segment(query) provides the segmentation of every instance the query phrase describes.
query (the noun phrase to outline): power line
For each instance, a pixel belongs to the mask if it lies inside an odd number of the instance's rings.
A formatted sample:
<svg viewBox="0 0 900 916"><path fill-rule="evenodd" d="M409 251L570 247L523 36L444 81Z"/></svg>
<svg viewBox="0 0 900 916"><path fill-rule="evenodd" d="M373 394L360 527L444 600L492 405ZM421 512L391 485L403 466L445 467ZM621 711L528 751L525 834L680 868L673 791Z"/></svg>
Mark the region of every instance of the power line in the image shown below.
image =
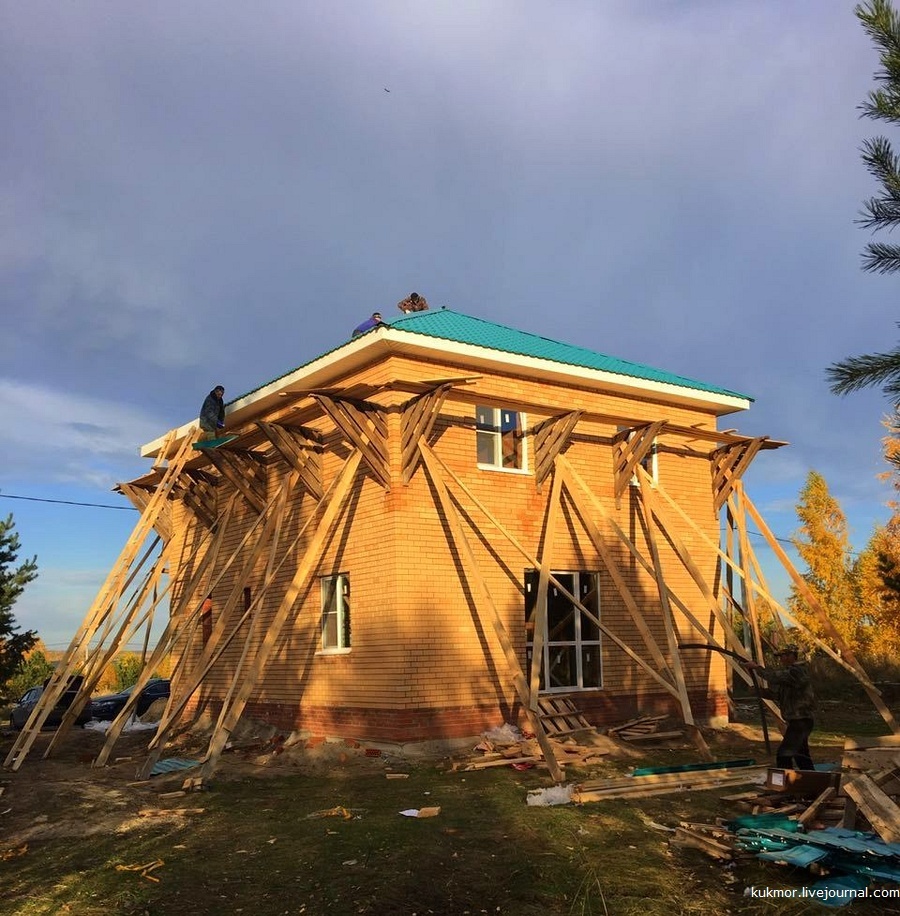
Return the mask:
<svg viewBox="0 0 900 916"><path fill-rule="evenodd" d="M137 511L134 507L130 506L102 504L46 498L29 497L25 496L0 493L0 498L14 499L44 503L60 504L65 505L111 509L129 511Z"/></svg>

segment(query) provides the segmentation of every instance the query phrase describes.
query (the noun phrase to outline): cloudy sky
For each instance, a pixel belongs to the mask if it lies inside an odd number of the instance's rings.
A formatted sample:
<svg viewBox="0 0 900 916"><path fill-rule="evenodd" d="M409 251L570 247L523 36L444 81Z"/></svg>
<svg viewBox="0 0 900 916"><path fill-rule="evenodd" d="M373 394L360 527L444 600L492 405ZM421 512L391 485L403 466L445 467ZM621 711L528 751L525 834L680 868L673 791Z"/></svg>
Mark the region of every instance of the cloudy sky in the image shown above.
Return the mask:
<svg viewBox="0 0 900 916"><path fill-rule="evenodd" d="M14 511L24 557L37 553L42 574L16 606L18 620L54 646L66 645L136 520L134 512L29 501L48 499L121 505L110 486L145 472L138 445L196 416L202 396L218 382L234 397L336 346L374 307L396 317L395 303L414 290L450 308L747 393L756 398L750 413L725 420L743 433L789 440L791 447L760 455L747 478L748 491L781 537L796 530L794 506L809 469L821 471L850 519L857 548L887 515L880 448L886 404L876 392L838 399L828 393L823 369L838 358L894 346L898 279L865 275L858 266L867 235L854 224L862 200L876 190L859 160L860 143L884 128L858 116L878 62L847 1L636 0L377 2L53 2L0 0L0 444L0 512Z"/></svg>

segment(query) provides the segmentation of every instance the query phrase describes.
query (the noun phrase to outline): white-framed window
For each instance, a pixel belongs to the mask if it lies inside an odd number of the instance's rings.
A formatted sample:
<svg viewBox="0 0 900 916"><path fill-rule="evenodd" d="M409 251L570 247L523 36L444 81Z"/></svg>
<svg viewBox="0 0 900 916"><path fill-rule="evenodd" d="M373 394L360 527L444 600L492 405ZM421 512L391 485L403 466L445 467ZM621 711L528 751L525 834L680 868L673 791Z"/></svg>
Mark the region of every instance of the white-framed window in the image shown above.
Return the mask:
<svg viewBox="0 0 900 916"><path fill-rule="evenodd" d="M652 445L640 464L649 476L654 487L658 480L658 440L654 438ZM639 479L635 472L631 477L630 482L631 486L639 487ZM630 442L634 435L633 430L628 433L626 441ZM617 431L621 432L625 431L629 427L619 427Z"/></svg>
<svg viewBox="0 0 900 916"><path fill-rule="evenodd" d="M524 433L525 421L524 414L509 409L485 406L476 406L476 433L477 463L480 468L512 470L525 470L527 466Z"/></svg>
<svg viewBox="0 0 900 916"><path fill-rule="evenodd" d="M558 692L602 688L602 656L601 633L598 625L576 605L552 582L548 582L545 617L543 621L533 620L533 627L528 625L537 607L539 572L533 569L525 570L524 596L526 628L526 652L529 669L532 663L534 626L544 625L545 638L541 663L540 688L542 692ZM587 609L596 620L600 620L599 573L586 571L564 572L553 571L553 577Z"/></svg>
<svg viewBox="0 0 900 916"><path fill-rule="evenodd" d="M349 650L351 645L350 604L350 586L349 575L344 573L321 577L322 614L321 623L321 646L323 651L332 651Z"/></svg>

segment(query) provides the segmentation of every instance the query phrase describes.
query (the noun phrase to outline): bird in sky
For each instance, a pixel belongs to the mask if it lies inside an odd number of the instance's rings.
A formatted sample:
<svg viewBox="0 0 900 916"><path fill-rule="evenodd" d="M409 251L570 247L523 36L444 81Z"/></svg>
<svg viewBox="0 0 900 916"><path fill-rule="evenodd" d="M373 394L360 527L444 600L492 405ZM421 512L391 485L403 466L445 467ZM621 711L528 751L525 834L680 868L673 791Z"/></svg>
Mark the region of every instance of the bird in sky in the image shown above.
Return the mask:
<svg viewBox="0 0 900 916"><path fill-rule="evenodd" d="M387 88L384 88L384 91L388 93L390 93L391 90Z"/></svg>

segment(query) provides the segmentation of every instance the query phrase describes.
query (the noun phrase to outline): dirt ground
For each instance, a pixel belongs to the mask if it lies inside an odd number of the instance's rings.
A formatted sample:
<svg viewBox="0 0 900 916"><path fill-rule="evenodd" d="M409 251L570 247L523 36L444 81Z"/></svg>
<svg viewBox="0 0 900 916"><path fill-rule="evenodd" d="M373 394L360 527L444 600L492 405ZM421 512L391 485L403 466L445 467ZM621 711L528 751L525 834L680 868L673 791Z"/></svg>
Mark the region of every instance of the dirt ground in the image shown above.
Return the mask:
<svg viewBox="0 0 900 916"><path fill-rule="evenodd" d="M153 729L122 733L105 767L91 766L104 744L105 732L88 728L74 728L54 747L52 757L43 756L55 732L51 729L41 734L18 770L0 769L0 853L37 840L86 837L96 834L124 834L144 828L147 822L140 811L170 806L160 801L159 795L180 790L186 778L197 773L187 768L139 782L137 773L148 752ZM288 771L305 776L339 778L357 773L402 770L422 759L432 762L440 755L452 766L450 756L418 752L414 757L349 741L281 735L269 726L241 722L231 744L221 756L213 779L217 782L232 779L277 777ZM201 760L207 748L211 723L199 722L192 731L169 742L162 757ZM609 760L632 761L642 758L643 752L596 734L591 740ZM19 734L7 727L0 727L0 760L5 758ZM192 796L202 805L202 793L179 798L179 806L190 805ZM463 747L461 758L481 756L473 748Z"/></svg>
<svg viewBox="0 0 900 916"><path fill-rule="evenodd" d="M185 779L197 771L187 769L137 782L137 770L145 758L153 730L122 734L106 767L93 768L92 762L105 744L104 732L78 728L72 730L45 760L43 754L55 732L41 734L18 770L0 770L0 852L38 839L86 837L95 834L124 834L147 825L139 811L160 806L159 794L180 790ZM388 771L400 761L391 755L342 742L300 739L289 745L263 727L236 740L233 747L222 754L214 778L218 781L252 776L258 778L283 775L286 769L309 776L348 774L361 771ZM200 733L179 739L166 748L165 756L201 760L209 738ZM19 733L3 727L0 731L0 753L5 758Z"/></svg>

